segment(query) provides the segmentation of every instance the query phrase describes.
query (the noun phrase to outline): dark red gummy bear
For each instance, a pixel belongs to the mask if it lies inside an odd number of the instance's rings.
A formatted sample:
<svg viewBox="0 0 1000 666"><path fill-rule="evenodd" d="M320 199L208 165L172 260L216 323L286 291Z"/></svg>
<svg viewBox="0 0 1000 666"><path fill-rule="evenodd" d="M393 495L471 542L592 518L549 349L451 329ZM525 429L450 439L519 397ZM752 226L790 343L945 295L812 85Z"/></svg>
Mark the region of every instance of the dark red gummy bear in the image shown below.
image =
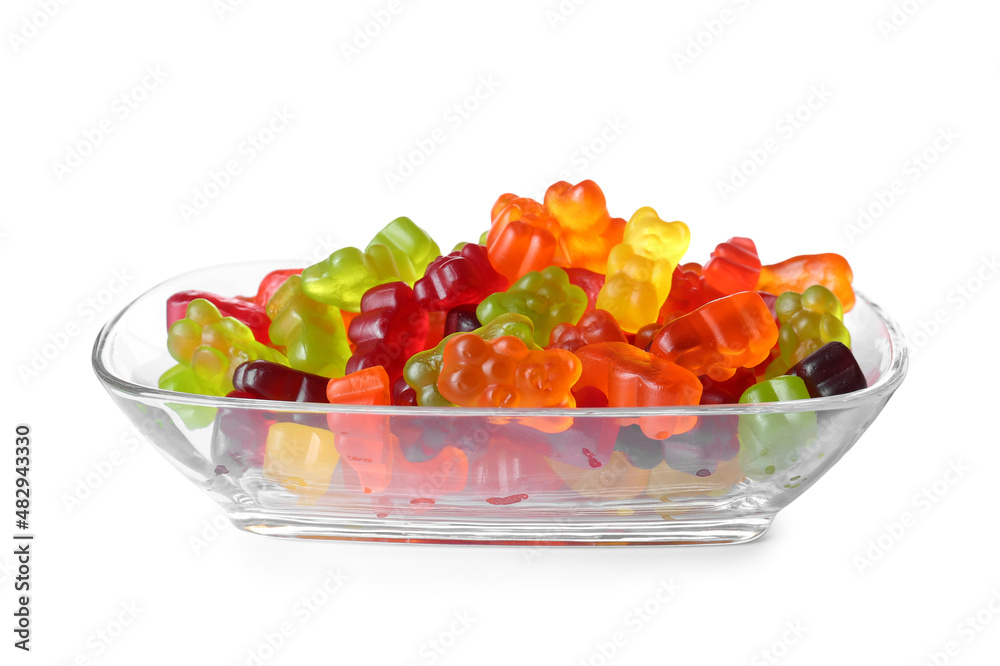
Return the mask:
<svg viewBox="0 0 1000 666"><path fill-rule="evenodd" d="M605 276L587 269L571 267L565 269L571 284L575 285L583 289L587 296L588 302L586 311L591 311L595 309L598 295L602 288L605 282Z"/></svg>
<svg viewBox="0 0 1000 666"><path fill-rule="evenodd" d="M363 295L360 303L361 313L351 321L348 331L348 337L355 345L355 352L347 362L346 374L378 365L386 369L392 383L402 376L404 364L413 354L424 349L429 327L429 316L427 310L418 303L413 290L405 282L393 282L372 287Z"/></svg>
<svg viewBox="0 0 1000 666"><path fill-rule="evenodd" d="M445 323L444 334L446 336L454 333L463 332L472 332L479 328L481 324L478 319L476 312L478 303L471 303L458 306L448 311Z"/></svg>
<svg viewBox="0 0 1000 666"><path fill-rule="evenodd" d="M786 374L800 377L805 384L810 396L815 398L850 393L867 387L867 381L851 350L840 342L834 341L827 344L803 359L789 370Z"/></svg>
<svg viewBox="0 0 1000 666"><path fill-rule="evenodd" d="M329 378L296 370L284 365L263 360L259 360L241 364L235 369L232 380L235 390L257 399L301 402L328 403L326 392Z"/></svg>
<svg viewBox="0 0 1000 666"><path fill-rule="evenodd" d="M491 294L504 290L509 286L506 278L495 270L489 260L486 247L476 244L467 244L460 250L437 258L427 268L424 276L415 282L414 291L417 301L428 311L448 311L460 305L478 303Z"/></svg>

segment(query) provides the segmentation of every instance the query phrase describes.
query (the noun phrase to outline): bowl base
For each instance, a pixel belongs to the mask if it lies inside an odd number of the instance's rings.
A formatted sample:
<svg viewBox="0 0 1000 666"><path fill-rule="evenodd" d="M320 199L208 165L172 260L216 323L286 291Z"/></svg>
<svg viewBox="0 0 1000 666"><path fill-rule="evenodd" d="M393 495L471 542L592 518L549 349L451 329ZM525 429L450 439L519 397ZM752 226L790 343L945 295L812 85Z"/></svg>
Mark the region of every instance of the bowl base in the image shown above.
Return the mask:
<svg viewBox="0 0 1000 666"><path fill-rule="evenodd" d="M356 518L336 520L329 516L306 517L301 514L256 510L230 512L229 518L237 528L260 535L324 540L405 543L536 546L610 545L713 545L746 543L762 537L771 525L773 514L719 518L673 519L656 516L640 520L586 519L561 522L513 520L445 520L424 521L393 518Z"/></svg>

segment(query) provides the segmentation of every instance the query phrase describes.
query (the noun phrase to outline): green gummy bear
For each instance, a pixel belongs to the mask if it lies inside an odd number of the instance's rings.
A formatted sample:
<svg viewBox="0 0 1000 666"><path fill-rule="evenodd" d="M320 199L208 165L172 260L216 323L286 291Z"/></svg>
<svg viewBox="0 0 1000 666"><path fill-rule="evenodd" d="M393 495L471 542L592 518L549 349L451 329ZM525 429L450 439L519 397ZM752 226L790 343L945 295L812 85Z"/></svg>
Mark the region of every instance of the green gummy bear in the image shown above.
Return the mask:
<svg viewBox="0 0 1000 666"><path fill-rule="evenodd" d="M199 390L185 391L213 395L224 395L233 389L232 376L237 366L247 361L264 360L287 365L287 360L281 353L257 341L249 327L232 317L223 317L215 305L204 299L194 299L188 305L185 318L176 321L169 327L167 346L172 357L181 365L191 370L200 384L187 383Z"/></svg>
<svg viewBox="0 0 1000 666"><path fill-rule="evenodd" d="M819 284L808 287L801 295L792 291L785 292L778 297L775 306L780 325L779 334L779 344L780 356L770 363L765 373L766 379L782 375L793 365L829 342L838 341L850 348L851 342L850 334L843 322L843 308L835 293Z"/></svg>
<svg viewBox="0 0 1000 666"><path fill-rule="evenodd" d="M360 301L364 293L373 287L390 282L403 281L411 285L424 274L428 264L440 255L440 250L431 237L408 218L402 217L392 221L375 236L363 252L354 246L337 250L326 259L303 270L301 278L303 292L313 300L352 312L360 312Z"/></svg>
<svg viewBox="0 0 1000 666"><path fill-rule="evenodd" d="M216 392L215 388L202 382L191 368L178 364L169 369L159 378L158 385L160 389L186 393L206 395L225 395ZM178 414L184 424L191 429L196 429L208 426L215 420L216 408L202 405L195 405L179 403L165 403L168 407Z"/></svg>
<svg viewBox="0 0 1000 666"><path fill-rule="evenodd" d="M586 309L587 297L583 289L570 283L566 271L558 267L550 266L540 272L534 271L526 274L513 283L507 291L493 294L484 299L477 308L477 317L481 323L486 324L507 313L521 314L531 319L534 326L534 342L542 348L549 344L552 328L561 323L576 324Z"/></svg>
<svg viewBox="0 0 1000 666"><path fill-rule="evenodd" d="M739 415L738 434L740 444L739 461L746 476L753 480L765 480L775 473L786 469L798 459L799 452L818 437L816 413L811 411ZM781 376L762 381L748 388L739 399L740 404L762 403L806 399L810 398L803 379L793 376Z"/></svg>
<svg viewBox="0 0 1000 666"><path fill-rule="evenodd" d="M269 330L269 336L274 343L285 347L289 365L294 369L330 377L340 377L344 375L347 361L352 354L341 312L336 307L313 300L305 293L300 276L292 275L278 289L267 304L266 311L272 321Z"/></svg>
<svg viewBox="0 0 1000 666"><path fill-rule="evenodd" d="M450 339L462 333L454 333L442 339L433 349L423 351L413 355L404 366L403 375L408 385L415 390L417 403L421 406L452 406L453 404L442 396L438 390L437 383L441 368L444 347ZM533 351L541 348L534 343L534 330L532 322L528 317L514 313L507 313L499 316L489 323L484 325L472 332L487 341L491 341L503 336L513 336L519 338Z"/></svg>
<svg viewBox="0 0 1000 666"><path fill-rule="evenodd" d="M399 217L391 222L374 236L366 251L376 244L384 245L389 248L400 270L400 279L411 285L425 274L428 265L441 255L440 248L430 235L407 217Z"/></svg>

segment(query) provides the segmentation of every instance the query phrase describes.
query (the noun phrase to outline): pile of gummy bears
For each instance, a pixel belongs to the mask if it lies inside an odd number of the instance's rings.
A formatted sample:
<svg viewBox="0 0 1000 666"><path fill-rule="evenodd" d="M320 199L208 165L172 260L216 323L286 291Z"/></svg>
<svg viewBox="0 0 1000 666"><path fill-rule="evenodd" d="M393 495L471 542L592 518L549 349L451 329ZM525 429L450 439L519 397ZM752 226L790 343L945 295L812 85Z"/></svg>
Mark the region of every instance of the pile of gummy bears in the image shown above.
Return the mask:
<svg viewBox="0 0 1000 666"><path fill-rule="evenodd" d="M505 193L492 207L491 226L478 243L463 243L444 255L430 235L404 216L392 221L363 250L349 246L304 269L277 270L263 277L255 297L186 291L167 300L168 350L177 363L158 380L161 389L198 394L296 402L371 405L501 408L620 408L768 402L834 395L866 388L865 378L850 350L851 339L842 317L855 303L850 265L838 254L805 255L763 266L753 240L735 237L719 244L704 263L682 263L691 234L685 222L663 220L650 206L638 209L628 221L610 216L602 190L590 180L574 185L561 181L548 188L542 202ZM694 428L694 417L638 417L626 439L663 440ZM766 418L739 427L745 473L752 474L754 454L769 447ZM537 430L554 435L572 428L574 418L558 415L524 422ZM200 424L198 411L179 412L192 428L215 421L214 409ZM335 422L344 415L329 414L329 433L346 432ZM368 473L366 492L382 483ZM311 474L327 474L320 458ZM292 431L303 423L276 424ZM353 435L366 427L356 419Z"/></svg>

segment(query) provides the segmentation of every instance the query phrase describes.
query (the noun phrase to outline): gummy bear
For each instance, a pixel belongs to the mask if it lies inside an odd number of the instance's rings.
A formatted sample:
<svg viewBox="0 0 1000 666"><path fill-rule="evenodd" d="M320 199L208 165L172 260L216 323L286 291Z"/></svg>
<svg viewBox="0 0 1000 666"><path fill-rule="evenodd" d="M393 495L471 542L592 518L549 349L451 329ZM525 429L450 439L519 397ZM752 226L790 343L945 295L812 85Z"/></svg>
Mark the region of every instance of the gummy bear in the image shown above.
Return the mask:
<svg viewBox="0 0 1000 666"><path fill-rule="evenodd" d="M429 235L406 218L397 218L378 233L363 253L359 248L348 247L335 251L326 259L303 270L302 275L302 290L314 300L353 312L359 312L361 298L368 289L387 282L402 281L412 285L423 273L429 263L439 256L440 251Z"/></svg>
<svg viewBox="0 0 1000 666"><path fill-rule="evenodd" d="M404 368L404 376L409 386L415 390L417 404L421 406L448 406L453 404L438 392L437 382L441 367L444 346L459 333L455 333L446 337L432 349L414 354L407 362ZM541 349L534 342L534 330L531 320L521 314L510 313L498 317L491 322L472 332L486 340L492 340L505 335L512 335L524 341L529 349Z"/></svg>
<svg viewBox="0 0 1000 666"><path fill-rule="evenodd" d="M441 368L437 382L438 388L444 398L457 405L469 407L556 407L575 408L575 401L570 390L580 376L581 366L579 359L571 353L561 349L545 350L532 350L518 337L504 335L488 342L474 333L463 333L451 338L443 349Z"/></svg>
<svg viewBox="0 0 1000 666"><path fill-rule="evenodd" d="M291 275L268 302L267 311L272 321L269 331L272 341L285 348L289 365L294 369L330 377L338 377L344 374L346 363L351 354L341 313L336 307L318 302L306 295L301 286L301 276Z"/></svg>
<svg viewBox="0 0 1000 666"><path fill-rule="evenodd" d="M581 268L599 273L604 271L610 250L621 241L625 224L623 219L610 217L603 192L593 181L586 180L575 185L562 181L555 183L546 190L543 205L532 199L505 193L498 199L491 212L491 228L486 242L491 263L512 282L528 272L543 270L550 265Z"/></svg>
<svg viewBox="0 0 1000 666"><path fill-rule="evenodd" d="M552 328L561 323L577 323L587 306L587 296L580 287L570 284L566 272L561 268L550 266L542 271L527 273L511 285L506 292L496 293L486 297L477 308L477 317L483 324L487 324L504 314L515 313L524 315L531 319L534 327L534 339L536 344L543 347L548 345Z"/></svg>
<svg viewBox="0 0 1000 666"><path fill-rule="evenodd" d="M263 466L263 475L265 479L279 484L298 496L300 504L313 504L327 491L340 455L334 443L334 434L327 430L297 423L279 422L271 425L266 439Z"/></svg>
<svg viewBox="0 0 1000 666"><path fill-rule="evenodd" d="M262 344L269 345L268 329L270 321L263 307L239 298L230 298L208 292L192 290L175 293L167 299L167 329L175 322L185 317L188 305L194 300L198 298L204 299L216 306L223 316L231 317L247 325L253 333L256 340Z"/></svg>
<svg viewBox="0 0 1000 666"><path fill-rule="evenodd" d="M698 375L707 375L718 382L729 379L739 367L754 367L767 358L778 337L778 330L763 299L756 292L741 292L711 302L664 325L651 342L650 350L653 354L677 363Z"/></svg>
<svg viewBox="0 0 1000 666"><path fill-rule="evenodd" d="M551 335L551 343L548 348L560 348L574 353L583 346L599 342L627 342L627 338L619 325L607 311L598 309L584 314L576 325L568 323L562 323L553 328Z"/></svg>
<svg viewBox="0 0 1000 666"><path fill-rule="evenodd" d="M716 247L702 269L704 283L712 289L724 295L729 295L743 291L755 290L761 270L761 264L754 242L748 238L734 237Z"/></svg>
<svg viewBox="0 0 1000 666"><path fill-rule="evenodd" d="M702 266L695 261L677 266L672 274L670 294L660 309L657 322L666 323L691 312L713 300L720 298L724 295L706 286L702 273Z"/></svg>
<svg viewBox="0 0 1000 666"><path fill-rule="evenodd" d="M787 411L774 413L746 414L739 415L738 434L740 445L739 460L747 477L758 481L763 480L787 468L797 460L799 452L814 441L818 434L816 413L812 411ZM810 397L804 382L800 377L781 376L754 384L739 399L740 404L762 403L806 399Z"/></svg>
<svg viewBox="0 0 1000 666"><path fill-rule="evenodd" d="M426 273L414 285L414 292L421 305L430 311L446 311L461 305L476 304L492 293L505 290L509 284L508 280L496 271L490 263L486 249L482 245L466 244L461 250L438 258L427 266Z"/></svg>
<svg viewBox="0 0 1000 666"><path fill-rule="evenodd" d="M582 364L581 376L575 387L576 391L588 386L598 389L608 397L608 407L642 407L698 405L702 392L702 385L694 374L674 363L652 355L625 342L602 342L581 347L576 353ZM673 434L687 431L695 425L696 416L643 416L637 421L644 434L655 439L663 439ZM634 418L620 424L637 423Z"/></svg>
<svg viewBox="0 0 1000 666"><path fill-rule="evenodd" d="M481 323L476 316L476 310L479 303L472 303L458 306L448 311L445 324L444 333L445 336L461 332L471 332L481 327Z"/></svg>
<svg viewBox="0 0 1000 666"><path fill-rule="evenodd" d="M811 397L824 397L849 393L867 388L867 381L851 350L841 343L833 340L800 361L788 371L788 375L800 377L804 382Z"/></svg>
<svg viewBox="0 0 1000 666"><path fill-rule="evenodd" d="M565 269L570 283L583 289L587 297L587 312L596 309L596 304L598 296L605 282L605 275L582 268L569 267Z"/></svg>
<svg viewBox="0 0 1000 666"><path fill-rule="evenodd" d="M245 324L231 317L223 317L216 306L204 299L194 299L187 306L186 317L173 323L169 329L167 345L171 356L182 365L190 369L211 395L224 395L233 389L232 375L238 365L245 362L260 359L287 364L287 359L279 352L256 341L252 332Z"/></svg>
<svg viewBox="0 0 1000 666"><path fill-rule="evenodd" d="M337 448L347 465L357 473L365 493L381 493L388 485L392 474L395 440L389 429L389 419L387 415L344 411L327 413L328 426L336 437ZM327 399L331 404L385 406L391 405L391 384L384 368L376 365L338 378L331 379L327 388Z"/></svg>
<svg viewBox="0 0 1000 666"><path fill-rule="evenodd" d="M778 297L775 307L780 324L778 343L781 355L768 366L765 376L769 378L784 374L792 366L830 341L839 341L849 348L851 343L849 331L843 324L843 311L839 301L832 291L817 283L800 294L789 291Z"/></svg>
<svg viewBox="0 0 1000 666"><path fill-rule="evenodd" d="M626 226L623 241L612 249L608 257L606 281L597 299L597 307L609 311L626 331L634 332L646 324L656 321L661 307L670 293L673 272L690 244L690 231L683 222L666 222L659 218L655 210L648 206L636 211Z"/></svg>
<svg viewBox="0 0 1000 666"><path fill-rule="evenodd" d="M622 241L626 226L624 219L611 217L608 211L605 195L597 184L590 180L584 180L574 186L562 180L549 187L544 196L544 206L556 220L559 226L558 251L556 257L556 265L584 269L599 273L604 272L611 249Z"/></svg>
<svg viewBox="0 0 1000 666"><path fill-rule="evenodd" d="M845 258L835 253L804 255L793 257L777 264L763 266L756 289L775 294L781 294L787 291L801 293L811 285L818 284L825 286L836 295L842 306L844 312L849 312L856 301L852 285L853 271Z"/></svg>
<svg viewBox="0 0 1000 666"><path fill-rule="evenodd" d="M397 265L401 270L401 278L412 286L415 281L425 274L427 267L441 255L440 248L430 235L407 217L399 217L391 222L374 236L367 249L378 243L391 249Z"/></svg>
<svg viewBox="0 0 1000 666"><path fill-rule="evenodd" d="M558 222L536 201L529 198L522 198L512 194L503 194L494 204L491 214L491 227L488 233L486 244L490 261L497 271L513 282L526 273L542 270L552 264L557 248Z"/></svg>
<svg viewBox="0 0 1000 666"><path fill-rule="evenodd" d="M258 360L242 364L236 368L233 377L233 385L236 390L256 399L303 402L328 403L326 392L329 378L296 370L287 366L263 360Z"/></svg>
<svg viewBox="0 0 1000 666"><path fill-rule="evenodd" d="M423 350L429 327L429 316L427 311L417 303L413 290L405 282L393 282L374 287L368 290L361 299L361 314L352 320L347 334L356 350L346 364L347 373L378 365L385 368L392 383L402 376L404 364L415 353Z"/></svg>
<svg viewBox="0 0 1000 666"><path fill-rule="evenodd" d="M250 299L253 303L265 309L272 296L291 275L300 275L303 269L299 268L294 269L280 269L272 271L265 276L260 282L256 295Z"/></svg>

